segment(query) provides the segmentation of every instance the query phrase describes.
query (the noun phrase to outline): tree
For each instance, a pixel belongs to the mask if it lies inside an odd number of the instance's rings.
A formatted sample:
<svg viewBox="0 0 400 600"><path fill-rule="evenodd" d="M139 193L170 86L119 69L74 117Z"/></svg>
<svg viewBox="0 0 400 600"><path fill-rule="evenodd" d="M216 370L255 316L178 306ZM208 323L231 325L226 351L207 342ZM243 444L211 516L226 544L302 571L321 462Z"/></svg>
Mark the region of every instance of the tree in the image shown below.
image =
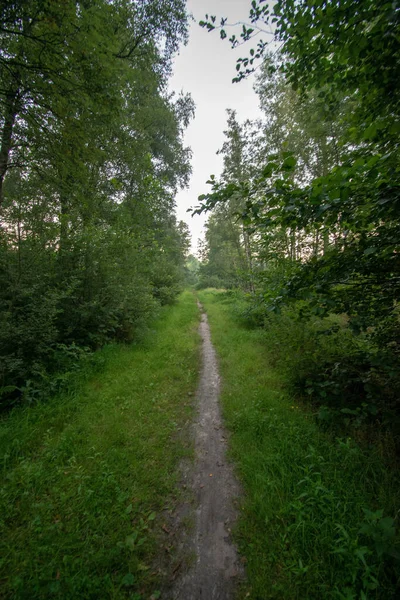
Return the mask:
<svg viewBox="0 0 400 600"><path fill-rule="evenodd" d="M224 206L216 207L206 226L206 232L205 239L207 250L204 257L207 263L201 267L201 273L206 282L211 277L219 280L219 285L230 287L236 283L251 291L253 290L253 252L251 234L246 227L240 217L244 209L244 203L241 194L231 196ZM238 185L250 178L254 163L250 159L254 145L253 138L254 134L252 124L248 121L241 125L237 120L236 112L228 109L227 128L224 132L225 138L222 148L217 152L223 156L223 170L220 178L224 183L233 182Z"/></svg>
<svg viewBox="0 0 400 600"><path fill-rule="evenodd" d="M245 206L242 218L264 245L264 255L291 259L291 269L282 271L280 283L272 285L267 269L259 284L259 294L269 308L279 309L289 305L301 306L301 316L312 318L344 314L354 335L351 366L327 360L308 380L317 379L314 389L330 390L333 406L340 396L354 399L354 385L359 391L356 400L392 416L398 409L397 388L400 377L398 307L400 291L398 240L400 235L399 158L397 135L399 128L398 60L400 47L398 37L400 11L398 2L319 0L281 0L271 9L263 2L251 2L250 25L243 25L241 40L247 42L268 24L276 27L272 38L281 45L273 61L267 56L258 85L269 120L265 128L264 146L268 158L248 182L213 180L211 193L203 195L198 211L211 210L240 197ZM236 81L251 72L266 53L266 45L258 43L257 50L250 49L249 56L238 60ZM208 16L202 25L211 31L217 28L216 18ZM222 19L218 27L222 38L226 37L226 20ZM288 250L282 240L288 231L293 244ZM231 42L236 47L239 41L232 35ZM322 232L323 244L317 238Z"/></svg>
<svg viewBox="0 0 400 600"><path fill-rule="evenodd" d="M1 209L0 278L3 284L0 294L0 383L7 401L46 392L57 371L68 368L68 360L113 338L130 341L138 334L159 304L173 300L184 277L184 262L187 249L187 233L174 217L174 195L178 187L188 182L190 151L182 146L182 134L195 109L190 96L175 97L167 92L166 82L171 71L171 59L179 44L187 39L187 17L182 0L108 2L101 0L55 2L19 0L1 5L0 20L1 51L0 106L1 147L0 158Z"/></svg>
<svg viewBox="0 0 400 600"><path fill-rule="evenodd" d="M314 282L315 301L332 310L332 299L337 298L336 310L348 309L350 313L364 312L364 325L377 314L390 313L399 291L397 287L397 254L395 250L395 239L398 234L398 149L394 138L398 119L398 95L394 93L397 83L397 62L391 59L399 54L399 47L395 34L398 25L399 11L396 3L353 2L319 1L296 3L291 0L283 0L276 3L272 11L260 2L253 2L249 15L252 24L275 24L274 38L282 44L277 65L268 60L265 65L261 89L272 86L276 93L266 101L272 122L269 127L279 146L279 136L289 135L286 147L276 148L281 157L275 156L254 181L248 193L246 217L256 227L269 228L288 227L299 232L324 229L326 250L331 236L335 243L328 257L308 261L301 272L312 273L303 281L299 274L288 287L295 294L310 294L310 277ZM305 121L313 113L327 115L330 111L335 117L335 134L327 135L328 118L324 117L312 131ZM291 183L295 163L289 152L294 152L303 163L309 165L309 176ZM300 111L283 111L289 121L285 123L279 115L284 97L296 100L298 94ZM229 191L213 188L216 195L208 197L210 208L219 200L239 192L233 185ZM380 311L376 312L376 292L379 285L388 290ZM298 150L305 133L310 142L308 156ZM238 61L239 69L254 65L255 53L251 50L252 59ZM216 19L212 18L202 24L210 30L215 28ZM250 39L254 31L244 28L242 40ZM389 95L387 105L383 107L381 90ZM275 82L280 78L283 84L283 96ZM220 27L224 38L226 20L222 18ZM341 293L336 292L338 283L344 283ZM362 265L362 275L354 264ZM238 40L230 38L234 46Z"/></svg>

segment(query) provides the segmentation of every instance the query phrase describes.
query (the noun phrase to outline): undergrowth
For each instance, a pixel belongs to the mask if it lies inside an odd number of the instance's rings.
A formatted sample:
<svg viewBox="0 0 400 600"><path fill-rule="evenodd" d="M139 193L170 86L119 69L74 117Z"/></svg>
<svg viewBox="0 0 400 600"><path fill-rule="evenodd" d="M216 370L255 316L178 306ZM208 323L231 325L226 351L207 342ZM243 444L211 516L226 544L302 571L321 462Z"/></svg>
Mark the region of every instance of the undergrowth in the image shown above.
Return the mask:
<svg viewBox="0 0 400 600"><path fill-rule="evenodd" d="M336 435L321 428L310 405L302 403L291 391L289 371L271 367L271 355L285 352L285 347L276 348L265 331L244 326L233 314L238 301L236 294L207 291L198 294L209 315L213 341L218 352L223 383L222 400L225 419L231 434L231 452L244 487L244 503L236 534L240 550L247 562L248 584L243 591L243 596L254 600L281 599L290 600L319 599L345 600L394 599L399 590L399 539L398 534L399 480L392 463L393 457L388 450L389 443L359 444L349 435Z"/></svg>
<svg viewBox="0 0 400 600"><path fill-rule="evenodd" d="M197 321L198 311L192 293L184 293L176 306L164 308L152 334L136 346L109 346L96 353L96 369L92 366L79 385L71 386L70 391L47 401L15 409L0 422L0 442L2 478L0 495L1 557L1 597L17 599L58 598L63 599L158 598L158 572L151 564L157 552L158 514L170 505L176 485L178 461L190 451L179 432L191 415L190 401L184 401L196 386L198 355Z"/></svg>
<svg viewBox="0 0 400 600"><path fill-rule="evenodd" d="M345 314L333 314L323 317L311 313L307 302L299 301L281 309L279 313L271 312L261 299L251 298L238 291L227 293L233 302L232 308L239 321L249 327L262 327L266 339L265 349L270 365L277 368L284 378L287 387L292 393L305 397L318 411L318 418L324 427L353 432L362 427L380 434L391 435L393 442L400 450L400 438L399 369L400 363L399 344L392 339L400 339L396 333L400 323L395 317L383 320L379 326L356 332Z"/></svg>

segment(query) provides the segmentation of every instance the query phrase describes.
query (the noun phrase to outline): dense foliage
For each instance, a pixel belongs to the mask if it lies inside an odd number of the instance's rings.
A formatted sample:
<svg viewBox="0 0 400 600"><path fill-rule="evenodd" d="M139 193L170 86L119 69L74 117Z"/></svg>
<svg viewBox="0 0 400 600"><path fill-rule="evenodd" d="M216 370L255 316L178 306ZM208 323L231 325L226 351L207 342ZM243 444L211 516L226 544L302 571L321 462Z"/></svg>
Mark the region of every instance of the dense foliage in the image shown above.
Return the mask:
<svg viewBox="0 0 400 600"><path fill-rule="evenodd" d="M238 179L232 171L219 181L211 178L212 191L200 197L201 205L196 211L212 210L211 225L219 212L240 206L239 214L247 232L252 258L247 267L256 288L253 301L253 318L275 329L277 319L284 319L277 328L282 344L285 332L297 357L291 364L293 384L321 404L320 418L327 419L338 413L359 421L360 415L377 423L388 422L398 430L400 420L397 390L400 382L400 326L398 308L400 292L400 268L398 243L400 238L400 180L398 135L400 128L398 73L400 54L399 32L400 2L317 0L279 0L271 10L264 1L251 3L250 25L243 25L241 40L233 35L230 40L234 47L271 26L275 45L273 52L261 42L237 63L237 81L260 65L257 87L265 120L257 135L240 135L247 152L242 152L242 174ZM210 31L218 27L214 16L201 23ZM212 245L208 241L207 270L213 270ZM222 39L226 37L226 19L219 24ZM282 317L272 317L271 309L284 312ZM242 234L242 252L247 247ZM232 157L232 148L226 148L227 154ZM330 353L325 340L330 340Z"/></svg>
<svg viewBox="0 0 400 600"><path fill-rule="evenodd" d="M5 406L23 396L30 400L58 381L54 374L65 372L81 355L111 339L132 341L160 303L171 302L179 288L188 244L187 226L177 223L174 214L174 197L177 187L188 181L190 151L182 146L182 132L194 112L191 97L171 95L166 88L173 54L188 35L184 0L149 0L109 2L105 0L75 1L17 0L1 4L0 21L0 141L0 395Z"/></svg>

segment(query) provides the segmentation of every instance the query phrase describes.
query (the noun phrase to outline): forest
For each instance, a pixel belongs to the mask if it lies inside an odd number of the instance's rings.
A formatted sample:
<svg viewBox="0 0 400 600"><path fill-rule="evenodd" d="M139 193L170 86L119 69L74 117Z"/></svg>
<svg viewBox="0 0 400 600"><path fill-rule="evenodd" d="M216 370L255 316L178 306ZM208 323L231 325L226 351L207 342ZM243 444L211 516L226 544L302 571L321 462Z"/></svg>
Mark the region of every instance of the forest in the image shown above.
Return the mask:
<svg viewBox="0 0 400 600"><path fill-rule="evenodd" d="M19 0L1 3L1 54L0 251L0 393L3 410L21 402L32 402L55 391L87 355L110 340L131 341L139 337L158 306L172 301L181 286L189 238L186 224L177 222L174 212L174 196L178 187L186 183L190 170L190 150L182 142L183 131L193 115L194 105L189 95L174 96L166 90L173 55L187 37L187 17L183 0L134 2Z"/></svg>
<svg viewBox="0 0 400 600"><path fill-rule="evenodd" d="M195 551L202 497L226 496L238 512L232 523L222 515L217 527L239 557L228 586L225 566L215 571L222 582L221 598L248 600L395 600L400 590L399 500L400 390L400 0L244 0L249 19L232 26L228 16L207 14L196 24L185 0L9 0L0 3L0 554L0 596L11 600L38 599L189 600L179 585L200 561ZM185 143L185 132L195 117L195 100L187 92L173 93L169 87L178 50L188 43L191 26L201 27L205 45L212 35L241 53L236 62L232 52L232 86L252 77L263 117L246 121L227 105L220 174L211 174L188 213L207 215L204 236L194 254L188 225L176 217L177 191L190 185L192 151ZM206 426L198 406L206 379L220 405L223 424ZM200 455L196 433L222 448L218 462L194 477ZM225 463L231 465L239 492L237 496L222 482ZM204 339L215 362L204 374ZM209 600L200 583L190 600Z"/></svg>
<svg viewBox="0 0 400 600"><path fill-rule="evenodd" d="M398 445L400 430L398 389L400 382L399 260L400 218L398 135L400 131L398 80L399 72L399 7L397 2L353 1L335 2L283 0L270 11L266 2L251 2L249 25L228 39L234 48L242 43L249 56L237 60L237 82L256 69L256 87L264 119L239 123L234 111L228 110L224 145L220 150L225 164L220 179L212 175L208 183L212 189L199 198L200 204L193 212L211 211L197 271L199 288L211 286L246 292L248 301L240 310L246 320L268 330L271 357L287 372L293 388L319 406L319 418L323 423L343 419L391 429ZM263 41L251 48L253 35L265 33L267 23L275 27L275 39L280 43L272 50ZM218 28L222 39L228 38L223 17L220 23L213 16L200 24L211 32Z"/></svg>

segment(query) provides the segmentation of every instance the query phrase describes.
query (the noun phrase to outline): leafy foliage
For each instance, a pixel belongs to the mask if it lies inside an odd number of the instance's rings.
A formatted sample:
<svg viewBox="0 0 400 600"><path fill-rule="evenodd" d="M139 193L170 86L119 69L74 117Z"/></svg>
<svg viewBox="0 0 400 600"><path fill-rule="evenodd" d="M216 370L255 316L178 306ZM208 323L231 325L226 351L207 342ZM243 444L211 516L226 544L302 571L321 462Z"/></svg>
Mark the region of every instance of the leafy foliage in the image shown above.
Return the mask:
<svg viewBox="0 0 400 600"><path fill-rule="evenodd" d="M397 38L399 13L398 2L305 1L281 0L271 9L263 2L252 2L250 12L251 32L241 38L245 43L262 28L273 26L278 49L273 55L263 48L263 61L257 87L266 119L256 140L249 141L246 175L240 179L211 180L211 192L200 197L201 205L194 211L219 210L233 201L242 203L241 217L253 240L256 289L255 301L260 312L293 310L290 321L295 332L300 318L307 321L306 329L313 332L313 319L345 315L346 331L343 335L351 340L351 355L343 349L331 359L329 354L305 352L302 386L324 405L357 421L362 413L372 420L397 423L400 368L398 303L400 298L398 241L400 233L399 191L400 179L397 134L399 117L398 70L399 43ZM239 60L238 80L253 68L251 58ZM288 344L293 336L288 329ZM221 20L222 30L228 24Z"/></svg>
<svg viewBox="0 0 400 600"><path fill-rule="evenodd" d="M25 394L26 381L45 393L45 383L60 367L67 368L69 348L95 349L111 339L129 341L136 340L159 305L172 301L182 284L189 232L174 217L174 196L178 187L188 182L190 151L182 145L182 134L194 111L190 96L175 97L165 91L173 54L187 38L187 18L183 1L179 0L110 3L102 0L56 2L36 1L2 3L0 16L1 62L0 101L1 148L0 153L0 204L1 208L0 251L0 386L4 402L14 401Z"/></svg>

